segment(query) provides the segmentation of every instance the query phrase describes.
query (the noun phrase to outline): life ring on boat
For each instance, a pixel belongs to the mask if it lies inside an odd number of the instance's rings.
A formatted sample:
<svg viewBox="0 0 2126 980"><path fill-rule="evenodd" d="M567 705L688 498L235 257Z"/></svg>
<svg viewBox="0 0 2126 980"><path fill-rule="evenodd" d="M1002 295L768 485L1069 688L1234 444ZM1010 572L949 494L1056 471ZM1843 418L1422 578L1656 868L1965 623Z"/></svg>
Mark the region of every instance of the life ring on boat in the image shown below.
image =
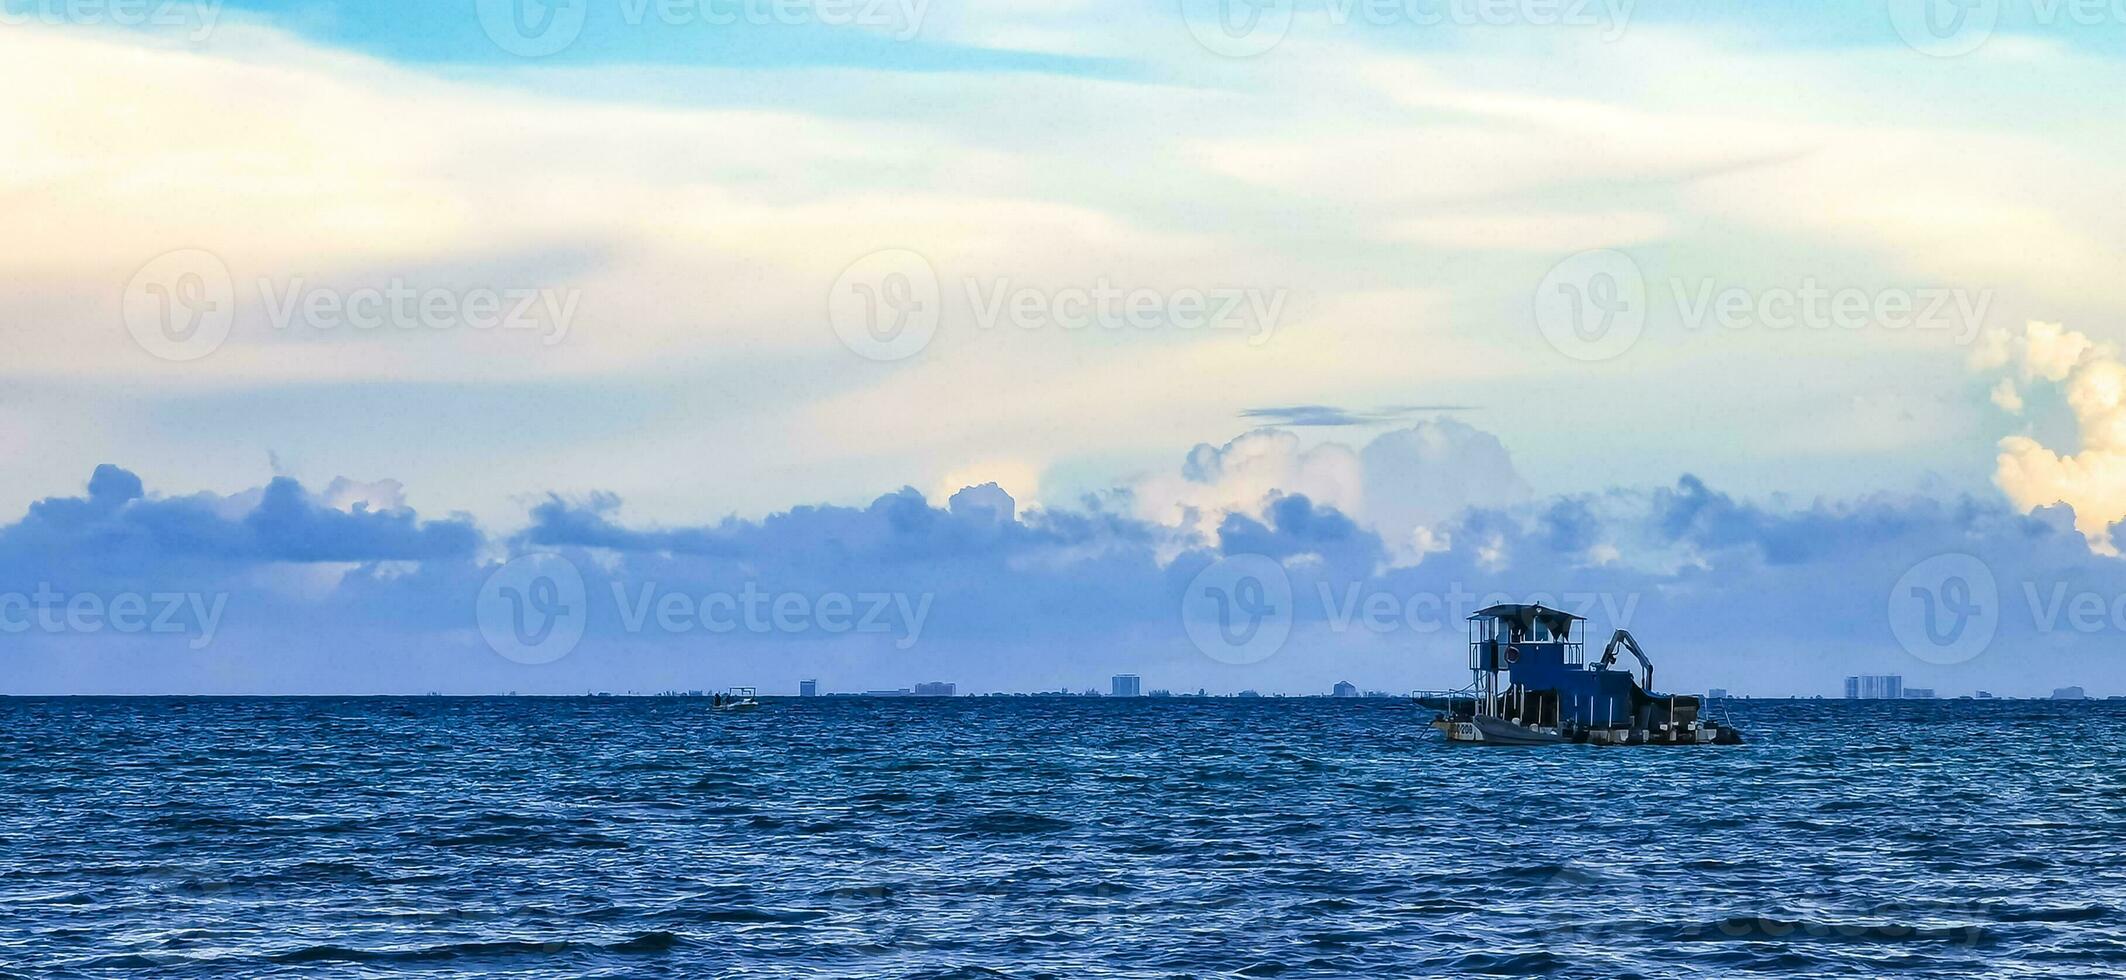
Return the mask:
<svg viewBox="0 0 2126 980"><path fill-rule="evenodd" d="M1517 646L1508 646L1505 652L1505 660L1510 665L1517 664L1520 654L1520 652Z"/></svg>

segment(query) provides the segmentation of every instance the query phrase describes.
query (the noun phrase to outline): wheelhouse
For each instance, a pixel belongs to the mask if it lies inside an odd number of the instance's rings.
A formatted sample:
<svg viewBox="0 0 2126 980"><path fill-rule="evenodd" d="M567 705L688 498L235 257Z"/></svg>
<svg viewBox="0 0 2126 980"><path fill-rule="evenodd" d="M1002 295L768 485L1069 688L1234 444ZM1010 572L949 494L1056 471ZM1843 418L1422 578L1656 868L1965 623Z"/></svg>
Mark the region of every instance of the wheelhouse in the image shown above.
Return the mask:
<svg viewBox="0 0 2126 980"><path fill-rule="evenodd" d="M1564 670L1583 671L1585 663L1584 617L1538 604L1498 604L1469 615L1469 663L1476 695L1475 712L1479 715L1499 714L1511 708L1501 696L1535 688L1555 688L1562 680ZM1501 690L1501 674L1509 675L1506 690Z"/></svg>

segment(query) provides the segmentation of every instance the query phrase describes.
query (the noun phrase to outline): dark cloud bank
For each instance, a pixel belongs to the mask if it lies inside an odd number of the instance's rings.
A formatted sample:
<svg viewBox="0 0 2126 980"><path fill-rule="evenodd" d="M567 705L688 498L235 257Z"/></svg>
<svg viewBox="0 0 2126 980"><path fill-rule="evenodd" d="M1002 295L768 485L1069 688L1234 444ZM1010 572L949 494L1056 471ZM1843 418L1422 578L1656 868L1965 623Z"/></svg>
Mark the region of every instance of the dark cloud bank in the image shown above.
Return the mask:
<svg viewBox="0 0 2126 980"><path fill-rule="evenodd" d="M1585 611L1599 635L1625 620L1659 662L1665 687L1832 694L1846 673L1897 672L1950 696L1980 688L2028 694L2075 682L2103 691L2123 688L2113 652L2126 644L2126 563L2090 553L2062 507L2021 516L1993 499L1892 496L1780 506L1733 498L1695 479L1464 511L1435 530L1430 550L1413 564L1359 520L1297 494L1272 494L1256 515L1228 514L1209 535L1142 521L1124 490L1069 509L1023 509L993 485L966 489L938 507L905 487L860 507L801 506L763 518L680 528L630 524L618 498L548 499L530 510L527 527L502 537L462 516L421 516L401 506L340 505L286 477L240 495L155 495L134 472L102 466L80 494L42 500L0 531L0 609L9 693L308 693L653 691L748 684L779 691L815 676L830 690L861 690L942 678L973 691L1103 687L1110 672L1141 673L1147 687L1318 691L1341 679L1393 691L1457 685L1464 679L1461 616L1487 596L1540 597ZM529 665L500 657L484 642L473 613L483 582L509 555L557 552L583 571L590 617L582 642L557 662ZM1296 623L1281 652L1240 667L1204 655L1182 630L1180 609L1192 578L1223 555L1266 554L1289 569ZM1995 579L1997 634L1975 657L1944 665L1912 654L1893 629L1893 585L1930 557L1974 555ZM665 629L640 617L658 597L748 593L922 597L922 629ZM65 622L66 603L93 603L112 616L139 595L143 623Z"/></svg>

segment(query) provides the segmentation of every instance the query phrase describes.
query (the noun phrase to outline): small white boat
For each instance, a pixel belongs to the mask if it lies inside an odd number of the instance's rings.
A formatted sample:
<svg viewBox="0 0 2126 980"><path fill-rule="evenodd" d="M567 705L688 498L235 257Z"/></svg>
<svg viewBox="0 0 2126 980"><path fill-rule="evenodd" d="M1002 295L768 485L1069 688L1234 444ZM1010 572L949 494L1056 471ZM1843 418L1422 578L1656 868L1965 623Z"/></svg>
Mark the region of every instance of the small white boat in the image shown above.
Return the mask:
<svg viewBox="0 0 2126 980"><path fill-rule="evenodd" d="M756 697L755 687L733 687L725 694L715 696L713 707L717 710L730 711L753 710L761 707Z"/></svg>

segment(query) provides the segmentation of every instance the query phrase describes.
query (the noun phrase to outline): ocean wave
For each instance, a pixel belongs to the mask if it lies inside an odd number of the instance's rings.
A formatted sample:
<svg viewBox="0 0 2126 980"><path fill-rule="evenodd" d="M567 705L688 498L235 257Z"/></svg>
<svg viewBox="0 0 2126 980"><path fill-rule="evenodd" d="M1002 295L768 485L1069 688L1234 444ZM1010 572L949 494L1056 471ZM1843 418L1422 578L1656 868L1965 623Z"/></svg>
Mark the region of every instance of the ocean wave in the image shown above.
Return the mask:
<svg viewBox="0 0 2126 980"><path fill-rule="evenodd" d="M1737 703L1737 722L1765 737L1732 750L1487 752L1446 747L1414 717L1360 704L1012 699L884 706L834 698L724 726L626 699L188 700L179 718L150 700L77 704L13 698L0 700L0 967L51 976L391 975L754 976L1809 976L1844 973L2099 975L2126 954L2125 806L2110 749L2126 738L2126 704L2043 710L2011 739L1979 736L2032 709L1972 702L1929 706L1952 736L1919 740L1865 705Z"/></svg>

